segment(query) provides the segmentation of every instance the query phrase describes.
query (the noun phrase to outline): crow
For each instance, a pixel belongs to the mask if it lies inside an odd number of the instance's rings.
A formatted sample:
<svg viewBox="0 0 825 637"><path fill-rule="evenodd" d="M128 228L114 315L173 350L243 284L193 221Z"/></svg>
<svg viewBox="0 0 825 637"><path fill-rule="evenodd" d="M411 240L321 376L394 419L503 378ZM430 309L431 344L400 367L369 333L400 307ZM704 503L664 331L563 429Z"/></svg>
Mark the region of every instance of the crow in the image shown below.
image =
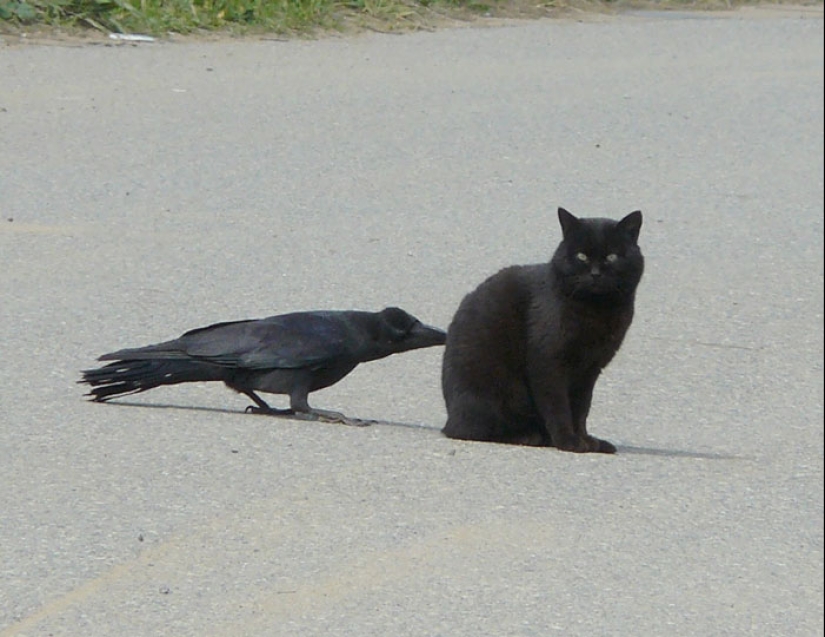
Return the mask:
<svg viewBox="0 0 825 637"><path fill-rule="evenodd" d="M115 397L142 392L160 386L189 382L222 381L230 388L250 398L256 404L245 409L251 413L357 425L365 423L339 413L310 408L308 401L308 393L333 385L346 376L360 363L380 359L395 353L445 344L445 331L424 324L401 308L389 307L377 312L355 311L311 311L290 313L261 319L223 322L189 331L177 339L134 349L124 349L100 356L98 360L112 362L99 368L82 371L82 381L93 388L88 395L92 401L103 402ZM289 395L289 409L274 409L257 395L255 391Z"/></svg>

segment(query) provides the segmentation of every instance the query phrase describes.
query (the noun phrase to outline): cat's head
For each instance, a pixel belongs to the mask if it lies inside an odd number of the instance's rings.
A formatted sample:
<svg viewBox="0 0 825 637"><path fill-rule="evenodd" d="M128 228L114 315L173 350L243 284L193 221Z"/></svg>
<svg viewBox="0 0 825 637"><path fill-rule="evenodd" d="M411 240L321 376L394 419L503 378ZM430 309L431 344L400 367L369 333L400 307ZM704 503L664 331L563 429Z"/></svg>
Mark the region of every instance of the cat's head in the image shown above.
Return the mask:
<svg viewBox="0 0 825 637"><path fill-rule="evenodd" d="M578 218L563 208L559 208L558 213L563 235L563 239L551 261L563 294L578 300L602 304L619 303L632 300L644 269L644 260L637 242L642 223L642 211L634 211L619 221L600 218Z"/></svg>

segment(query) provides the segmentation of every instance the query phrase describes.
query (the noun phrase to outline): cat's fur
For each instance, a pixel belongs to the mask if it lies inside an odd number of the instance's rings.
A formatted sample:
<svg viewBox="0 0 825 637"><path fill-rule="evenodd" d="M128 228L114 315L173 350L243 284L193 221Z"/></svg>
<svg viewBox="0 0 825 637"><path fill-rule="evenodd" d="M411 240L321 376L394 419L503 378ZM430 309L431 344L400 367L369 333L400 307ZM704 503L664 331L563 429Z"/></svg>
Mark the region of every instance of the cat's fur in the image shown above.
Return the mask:
<svg viewBox="0 0 825 637"><path fill-rule="evenodd" d="M491 277L464 298L449 328L443 361L442 388L449 416L443 434L453 438L541 446L553 446L566 451L615 453L615 445L587 434L586 426L594 385L603 368L611 361L620 346L633 318L635 291L643 273L644 260L637 243L643 217L639 210L618 221L598 218L580 219L559 207L563 239L549 263L507 267Z"/></svg>

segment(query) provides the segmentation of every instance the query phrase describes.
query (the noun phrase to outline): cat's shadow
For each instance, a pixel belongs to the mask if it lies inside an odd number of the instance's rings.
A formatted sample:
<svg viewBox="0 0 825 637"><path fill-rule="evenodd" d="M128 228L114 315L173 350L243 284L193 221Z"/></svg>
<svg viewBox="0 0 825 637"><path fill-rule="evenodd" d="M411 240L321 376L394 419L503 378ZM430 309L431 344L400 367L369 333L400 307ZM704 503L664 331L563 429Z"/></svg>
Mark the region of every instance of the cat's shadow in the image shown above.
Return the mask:
<svg viewBox="0 0 825 637"><path fill-rule="evenodd" d="M709 460L745 460L745 457L727 454L708 452L700 452L685 450L659 448L617 444L617 453L621 455L638 455ZM105 402L107 406L154 409L193 411L234 415L247 415L240 411L226 408L195 406L188 406L164 403L150 403L122 401ZM436 432L440 433L440 428L424 424L394 421L378 420L370 420L371 424L415 429ZM300 420L285 416L283 419Z"/></svg>
<svg viewBox="0 0 825 637"><path fill-rule="evenodd" d="M641 455L680 458L685 458L707 460L747 460L747 457L728 454L708 452L702 452L674 449L667 449L616 444L617 450L617 454L624 455Z"/></svg>

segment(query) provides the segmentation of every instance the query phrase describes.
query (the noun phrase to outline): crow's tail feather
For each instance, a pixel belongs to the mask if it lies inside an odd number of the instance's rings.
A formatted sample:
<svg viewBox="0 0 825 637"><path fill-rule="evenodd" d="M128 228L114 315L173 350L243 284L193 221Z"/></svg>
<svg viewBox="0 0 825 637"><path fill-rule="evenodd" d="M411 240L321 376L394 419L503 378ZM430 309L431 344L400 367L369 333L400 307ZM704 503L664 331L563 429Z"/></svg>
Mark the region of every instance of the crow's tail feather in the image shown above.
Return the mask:
<svg viewBox="0 0 825 637"><path fill-rule="evenodd" d="M87 394L93 401L102 402L114 397L138 393L160 386L189 382L223 380L223 370L213 365L197 361L165 360L120 360L99 368L82 371L82 378L79 382L91 385L93 389Z"/></svg>

